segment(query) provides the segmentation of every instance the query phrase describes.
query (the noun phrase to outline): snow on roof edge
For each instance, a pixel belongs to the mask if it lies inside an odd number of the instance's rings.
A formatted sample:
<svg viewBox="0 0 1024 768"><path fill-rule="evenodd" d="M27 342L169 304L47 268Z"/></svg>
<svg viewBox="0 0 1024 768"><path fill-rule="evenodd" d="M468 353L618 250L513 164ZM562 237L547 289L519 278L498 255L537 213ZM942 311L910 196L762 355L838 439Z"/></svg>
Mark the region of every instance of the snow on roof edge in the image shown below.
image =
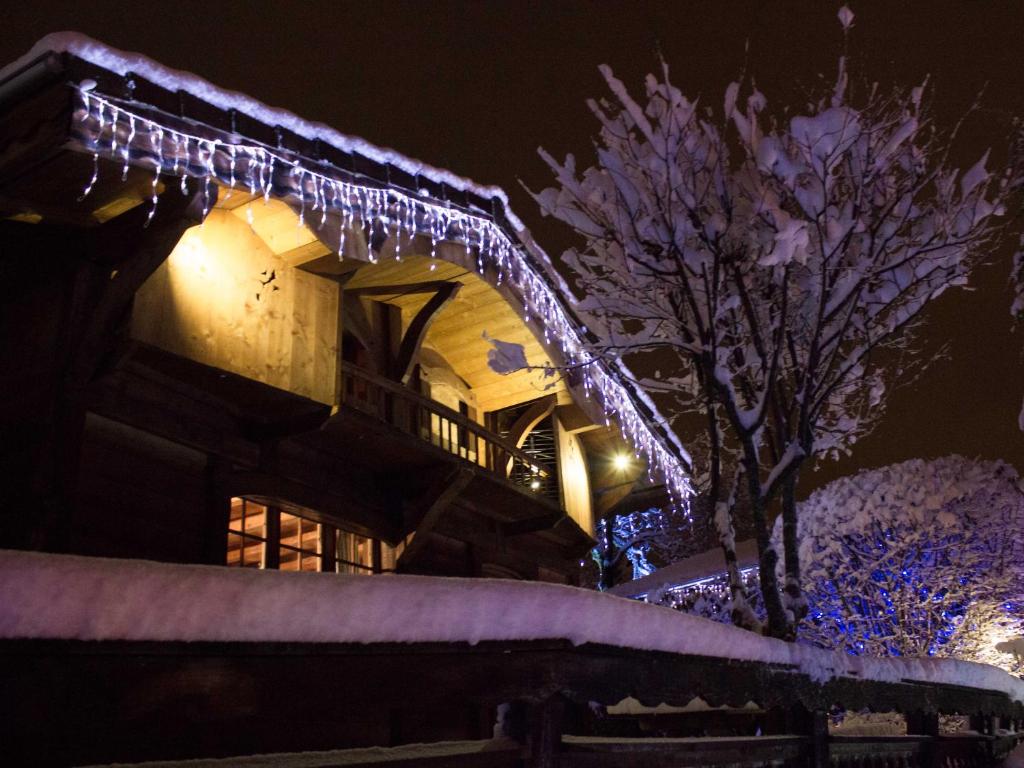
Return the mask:
<svg viewBox="0 0 1024 768"><path fill-rule="evenodd" d="M909 680L994 690L1024 702L1024 682L993 666L947 659L865 658L777 640L667 608L564 585L504 580L417 576L364 576L255 570L203 565L186 565L0 549L0 639L50 639L156 641L390 643L561 640L644 650L790 665L820 683L839 676L890 682Z"/></svg>
<svg viewBox="0 0 1024 768"><path fill-rule="evenodd" d="M469 179L403 155L392 149L379 147L360 138L347 135L323 123L305 120L291 111L269 106L243 93L221 88L191 72L172 69L140 53L120 51L80 32L63 31L48 34L35 43L26 54L0 69L0 82L46 53L67 53L121 76L132 73L171 91L183 91L225 111L234 110L269 126L277 125L311 141L320 140L344 152L355 153L382 164L391 165L413 176L418 174L461 191L501 201L511 222L518 232L524 225L510 212L506 193L501 187L480 185Z"/></svg>

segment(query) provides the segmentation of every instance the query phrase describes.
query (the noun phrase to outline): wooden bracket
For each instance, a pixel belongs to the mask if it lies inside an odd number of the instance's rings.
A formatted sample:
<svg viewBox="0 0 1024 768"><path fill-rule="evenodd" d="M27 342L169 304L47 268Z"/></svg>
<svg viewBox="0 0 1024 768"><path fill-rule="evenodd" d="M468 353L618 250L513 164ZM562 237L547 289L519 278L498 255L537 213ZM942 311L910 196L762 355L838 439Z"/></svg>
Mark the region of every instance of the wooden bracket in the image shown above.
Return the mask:
<svg viewBox="0 0 1024 768"><path fill-rule="evenodd" d="M510 538L552 528L566 517L564 511L554 511L524 519L499 523L499 534L504 538Z"/></svg>
<svg viewBox="0 0 1024 768"><path fill-rule="evenodd" d="M512 426L506 439L517 448L521 448L532 430L544 419L552 413L557 403L557 397L552 394L541 398L532 404L516 421ZM506 462L505 471L505 478L511 474L513 458L509 457Z"/></svg>
<svg viewBox="0 0 1024 768"><path fill-rule="evenodd" d="M396 571L406 571L426 545L428 537L446 511L473 479L475 471L462 467L434 483L418 501L415 509L410 510L410 519L418 519L413 539L401 554L396 565Z"/></svg>
<svg viewBox="0 0 1024 768"><path fill-rule="evenodd" d="M461 287L461 282L439 283L434 294L416 314L403 337L393 367L393 378L407 385L411 375L415 358L431 324L441 311L456 295Z"/></svg>
<svg viewBox="0 0 1024 768"><path fill-rule="evenodd" d="M77 327L73 358L70 369L71 380L79 384L87 383L94 378L106 353L116 342L118 329L131 307L136 292L171 253L187 229L202 222L212 203L200 191L188 198L169 191L148 226L149 210L140 206L97 228L87 244L86 252L93 263L84 269L76 287L74 301L74 321Z"/></svg>

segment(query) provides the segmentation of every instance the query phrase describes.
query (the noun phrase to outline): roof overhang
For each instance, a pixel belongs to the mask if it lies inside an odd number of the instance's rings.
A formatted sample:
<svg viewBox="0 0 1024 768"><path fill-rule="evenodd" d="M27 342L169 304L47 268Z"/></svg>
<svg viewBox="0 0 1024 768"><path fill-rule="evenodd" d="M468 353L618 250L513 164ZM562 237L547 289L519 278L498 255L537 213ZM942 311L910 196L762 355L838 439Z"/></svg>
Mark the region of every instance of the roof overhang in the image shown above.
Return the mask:
<svg viewBox="0 0 1024 768"><path fill-rule="evenodd" d="M588 332L569 306L573 296L547 257L511 211L505 194L499 188L479 186L465 179L262 104L242 94L225 91L193 75L171 70L141 55L123 53L76 33L57 33L41 40L25 57L0 70L0 112L53 82L67 83L71 104L67 137L68 147L92 156L93 174L82 180L82 197L90 195L102 166L121 166L123 177L147 171L152 174L151 211L159 207L158 187L173 178L183 186L211 190L216 185L287 202L323 242L344 253L346 234L356 225L368 234L367 241L392 239L396 248L415 239L429 239L432 253L440 243L447 254L458 249L483 277L517 299L526 320L545 341L552 358L569 372L568 382L581 405L618 422L624 436L645 459L651 471L663 477L675 501L683 503L691 493L687 453L648 397L629 382L630 377L622 362L592 357Z"/></svg>

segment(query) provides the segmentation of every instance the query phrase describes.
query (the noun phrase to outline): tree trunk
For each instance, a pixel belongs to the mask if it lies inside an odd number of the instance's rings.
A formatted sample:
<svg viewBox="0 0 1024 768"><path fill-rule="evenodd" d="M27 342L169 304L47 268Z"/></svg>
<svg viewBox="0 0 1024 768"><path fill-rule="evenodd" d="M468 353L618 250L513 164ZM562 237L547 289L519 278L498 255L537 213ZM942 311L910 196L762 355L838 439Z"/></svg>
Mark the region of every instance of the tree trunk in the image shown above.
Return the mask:
<svg viewBox="0 0 1024 768"><path fill-rule="evenodd" d="M768 620L766 635L787 640L792 634L790 623L787 619L780 592L776 570L778 555L771 546L770 535L767 525L765 503L762 492L756 450L752 444L744 445L747 481L750 498L752 518L759 556L759 581L762 593L762 598Z"/></svg>
<svg viewBox="0 0 1024 768"><path fill-rule="evenodd" d="M782 490L783 537L786 579L784 588L785 594L785 606L791 614L792 633L795 640L796 629L808 612L808 604L801 587L798 538L797 533L797 517L795 493L797 474L795 473L786 480Z"/></svg>

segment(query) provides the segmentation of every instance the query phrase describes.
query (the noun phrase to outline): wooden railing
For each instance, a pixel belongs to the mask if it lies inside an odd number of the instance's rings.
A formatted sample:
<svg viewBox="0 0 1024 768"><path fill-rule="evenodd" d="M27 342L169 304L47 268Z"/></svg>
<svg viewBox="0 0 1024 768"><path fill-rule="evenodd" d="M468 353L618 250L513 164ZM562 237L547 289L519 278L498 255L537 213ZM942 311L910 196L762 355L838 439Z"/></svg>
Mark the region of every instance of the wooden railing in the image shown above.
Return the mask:
<svg viewBox="0 0 1024 768"><path fill-rule="evenodd" d="M518 484L528 488L534 483L536 489L545 483L548 473L529 454L465 416L398 383L346 362L342 362L343 404L380 418L391 426L451 453L506 480L515 477Z"/></svg>

